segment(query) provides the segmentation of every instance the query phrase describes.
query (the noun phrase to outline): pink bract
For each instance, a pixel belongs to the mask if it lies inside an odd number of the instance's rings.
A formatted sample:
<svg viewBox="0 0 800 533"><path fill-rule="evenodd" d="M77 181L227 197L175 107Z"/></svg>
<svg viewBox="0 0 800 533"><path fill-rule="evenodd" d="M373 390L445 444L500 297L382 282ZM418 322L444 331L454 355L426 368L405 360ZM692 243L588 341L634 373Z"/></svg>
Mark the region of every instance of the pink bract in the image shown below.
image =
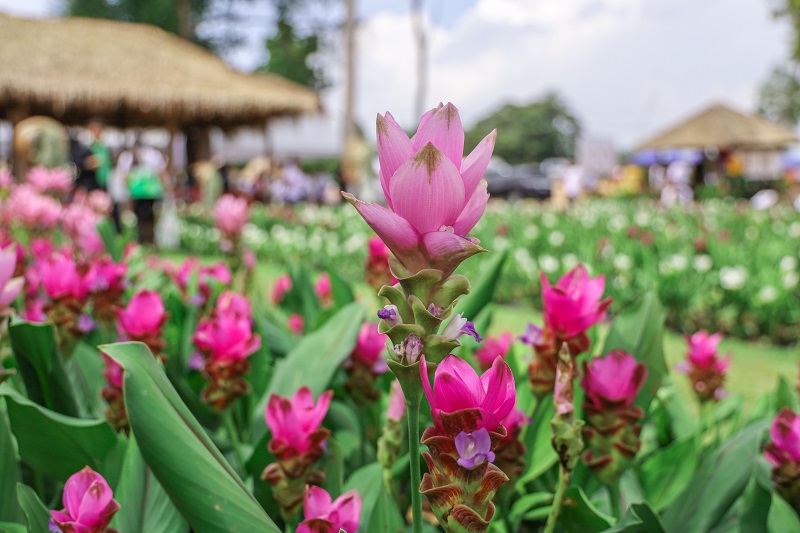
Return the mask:
<svg viewBox="0 0 800 533"><path fill-rule="evenodd" d="M154 291L143 290L133 296L125 309L117 309L117 323L120 334L129 339L136 340L153 336L160 336L161 328L167 318L162 300L159 294Z"/></svg>
<svg viewBox="0 0 800 533"><path fill-rule="evenodd" d="M603 320L606 315L606 310L611 302L610 298L602 299L605 288L605 276L590 278L583 265L579 265L562 277L553 287L543 272L541 276L542 294L545 321L559 339L563 341L574 338Z"/></svg>
<svg viewBox="0 0 800 533"><path fill-rule="evenodd" d="M800 464L800 416L789 408L785 406L776 416L770 428L770 437L771 441L765 448L765 457L776 466L780 466L785 463L791 463Z"/></svg>
<svg viewBox="0 0 800 533"><path fill-rule="evenodd" d="M633 404L648 374L647 369L643 364L637 362L633 356L621 350L614 350L605 356L595 358L588 362L584 362L581 386L585 392L587 400L600 410L610 407L617 408L627 408Z"/></svg>
<svg viewBox="0 0 800 533"><path fill-rule="evenodd" d="M315 405L313 396L309 388L304 386L296 392L291 399L272 394L269 398L265 416L267 425L272 433L272 439L282 447L292 449L298 456L310 450L312 442L311 437L319 428L326 415L333 395L332 390L321 394Z"/></svg>
<svg viewBox="0 0 800 533"><path fill-rule="evenodd" d="M304 502L304 520L298 527L295 533L338 533L341 529L349 533L354 533L358 531L362 502L358 492L354 489L343 494L336 499L332 501L329 493L322 488L307 485L305 489Z"/></svg>
<svg viewBox="0 0 800 533"><path fill-rule="evenodd" d="M230 237L234 237L239 235L248 221L249 217L249 207L247 199L234 196L230 194L225 194L218 199L214 207L213 213L216 225L219 230Z"/></svg>
<svg viewBox="0 0 800 533"><path fill-rule="evenodd" d="M69 478L66 483L63 491L62 500L65 508L61 511L51 511L52 524L65 533L101 533L105 531L113 516L120 507L119 503L113 499L113 493L104 478L87 466Z"/></svg>

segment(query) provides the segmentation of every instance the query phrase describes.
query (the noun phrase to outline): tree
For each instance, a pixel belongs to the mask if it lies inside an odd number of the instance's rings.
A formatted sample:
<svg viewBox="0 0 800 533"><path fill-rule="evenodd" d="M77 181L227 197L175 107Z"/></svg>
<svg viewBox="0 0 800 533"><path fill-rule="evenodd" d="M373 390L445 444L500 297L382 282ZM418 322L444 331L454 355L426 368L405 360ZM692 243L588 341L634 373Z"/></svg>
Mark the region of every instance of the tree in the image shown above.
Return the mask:
<svg viewBox="0 0 800 533"><path fill-rule="evenodd" d="M781 65L774 68L767 79L761 86L759 90L758 105L759 113L771 120L783 123L790 126L796 126L800 120L800 78L798 78L798 70L796 65Z"/></svg>
<svg viewBox="0 0 800 533"><path fill-rule="evenodd" d="M791 53L793 59L800 60L800 0L772 0L774 6L773 15L778 18L785 18L789 19L793 32Z"/></svg>
<svg viewBox="0 0 800 533"><path fill-rule="evenodd" d="M494 154L512 164L535 162L551 157L572 157L574 153L575 138L580 130L578 121L557 94L552 92L546 94L541 100L522 106L507 104L480 121L466 133L466 146L475 146L492 128L497 127L498 133Z"/></svg>

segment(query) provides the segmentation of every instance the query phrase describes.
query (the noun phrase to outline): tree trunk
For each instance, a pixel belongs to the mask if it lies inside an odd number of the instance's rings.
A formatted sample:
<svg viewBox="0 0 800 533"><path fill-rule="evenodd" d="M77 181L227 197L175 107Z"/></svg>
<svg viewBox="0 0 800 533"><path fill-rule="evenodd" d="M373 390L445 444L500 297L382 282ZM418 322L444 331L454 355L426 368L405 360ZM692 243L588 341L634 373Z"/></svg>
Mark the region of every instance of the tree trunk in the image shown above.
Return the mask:
<svg viewBox="0 0 800 533"><path fill-rule="evenodd" d="M191 18L191 7L190 0L176 0L176 6L178 21L178 28L179 36L187 40L192 41L194 37L194 30Z"/></svg>
<svg viewBox="0 0 800 533"><path fill-rule="evenodd" d="M416 118L421 117L425 109L425 101L427 93L428 77L427 52L427 37L424 18L424 0L411 0L411 9L412 25L416 47L416 63L417 85L415 94L414 109Z"/></svg>
<svg viewBox="0 0 800 533"><path fill-rule="evenodd" d="M348 152L356 136L356 128L354 107L355 95L355 0L344 0L346 13L343 30L345 45L345 72L343 141L340 162L340 168L343 184L348 182L348 176L343 175L348 171Z"/></svg>

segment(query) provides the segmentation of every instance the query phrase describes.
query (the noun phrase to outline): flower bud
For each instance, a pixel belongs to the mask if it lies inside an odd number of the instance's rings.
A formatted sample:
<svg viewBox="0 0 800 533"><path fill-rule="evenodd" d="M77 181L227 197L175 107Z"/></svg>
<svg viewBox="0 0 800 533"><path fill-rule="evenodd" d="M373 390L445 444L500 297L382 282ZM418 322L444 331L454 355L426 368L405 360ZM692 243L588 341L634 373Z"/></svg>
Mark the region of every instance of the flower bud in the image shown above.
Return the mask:
<svg viewBox="0 0 800 533"><path fill-rule="evenodd" d="M102 533L107 531L107 527L113 516L120 507L119 503L113 499L113 493L104 478L87 466L69 478L66 483L63 491L62 500L65 508L61 511L51 511L51 530L67 533L81 532L86 533Z"/></svg>

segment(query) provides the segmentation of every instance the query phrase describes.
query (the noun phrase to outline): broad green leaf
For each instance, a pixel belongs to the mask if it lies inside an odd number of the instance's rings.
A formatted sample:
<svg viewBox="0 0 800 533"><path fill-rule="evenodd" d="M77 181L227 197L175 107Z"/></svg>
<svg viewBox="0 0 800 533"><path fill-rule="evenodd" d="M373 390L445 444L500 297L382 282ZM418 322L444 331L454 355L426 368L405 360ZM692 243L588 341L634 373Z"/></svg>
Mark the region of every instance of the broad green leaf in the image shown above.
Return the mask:
<svg viewBox="0 0 800 533"><path fill-rule="evenodd" d="M329 269L328 273L331 283L331 289L335 307L340 308L355 301L355 299L352 287L336 273Z"/></svg>
<svg viewBox="0 0 800 533"><path fill-rule="evenodd" d="M649 291L637 302L632 306L622 311L615 319L608 334L602 353L607 354L616 349L621 349L631 354L639 361L645 364L648 369L648 375L635 403L646 411L650 402L655 395L668 371L665 360L663 349L663 334L665 313L654 291Z"/></svg>
<svg viewBox="0 0 800 533"><path fill-rule="evenodd" d="M480 279L471 289L468 295L461 297L461 301L457 304L455 312L460 313L465 317L469 319L476 317L484 307L493 301L495 291L500 279L504 265L508 255L507 249L503 249L494 256L485 267L483 276Z"/></svg>
<svg viewBox="0 0 800 533"><path fill-rule="evenodd" d="M565 533L591 533L605 531L612 525L612 518L602 512L589 502L582 489L577 486L571 486L565 492L558 520L558 531Z"/></svg>
<svg viewBox="0 0 800 533"><path fill-rule="evenodd" d="M631 504L624 516L610 529L605 533L667 533L660 519L656 513L647 502Z"/></svg>
<svg viewBox="0 0 800 533"><path fill-rule="evenodd" d="M50 514L48 510L38 497L34 490L26 485L19 483L17 486L17 496L19 504L25 514L29 533L49 533L49 528Z"/></svg>
<svg viewBox="0 0 800 533"><path fill-rule="evenodd" d="M458 348L456 354L467 361L477 369L477 362L474 356L474 351L481 345L474 338L465 335L461 337L460 341L462 346ZM481 335L485 337L491 326L493 316L494 306L490 304L483 308L473 320L476 331Z"/></svg>
<svg viewBox="0 0 800 533"><path fill-rule="evenodd" d="M78 416L78 406L69 382L66 371L56 344L54 327L50 324L35 324L15 319L8 329L13 353L25 384L27 395L32 401L53 411L70 416Z"/></svg>
<svg viewBox="0 0 800 533"><path fill-rule="evenodd" d="M16 485L21 479L16 450L16 444L12 436L10 425L6 412L4 399L0 396L0 521L15 521L21 518L20 510L15 495Z"/></svg>
<svg viewBox="0 0 800 533"><path fill-rule="evenodd" d="M779 378L777 387L775 391L775 402L774 406L775 412L780 411L783 407L790 407L793 411L797 411L797 400L793 389L784 376L780 376Z"/></svg>
<svg viewBox="0 0 800 533"><path fill-rule="evenodd" d="M123 503L111 522L111 526L127 533L188 533L189 529L188 525L171 501L157 480L144 462L134 436L131 436L119 481L114 492L115 499Z"/></svg>
<svg viewBox="0 0 800 533"><path fill-rule="evenodd" d="M26 399L14 391L6 390L1 392L5 397L11 428L17 441L20 455L23 461L36 471L54 479L64 482L73 474L87 465L99 472L103 473L105 462L117 443L117 436L106 420L89 420L70 417L51 411Z"/></svg>
<svg viewBox="0 0 800 533"><path fill-rule="evenodd" d="M27 533L27 528L25 525L16 523L0 522L0 533ZM13 490L10 494L13 496Z"/></svg>
<svg viewBox="0 0 800 533"><path fill-rule="evenodd" d="M373 463L356 470L349 478L344 488L344 493L355 488L362 499L362 507L359 531L389 533L395 533L403 531L405 524L392 498L387 495L384 487L381 464Z"/></svg>
<svg viewBox="0 0 800 533"><path fill-rule="evenodd" d="M765 530L772 500L772 489L770 485L769 473L766 468L762 468L757 464L741 500L740 508L739 525L738 532L743 533Z"/></svg>
<svg viewBox="0 0 800 533"><path fill-rule="evenodd" d="M183 402L146 346L140 343L122 343L103 346L102 350L120 364L125 370L124 385L125 399L130 424L143 458L175 506L189 523L192 529L199 533L213 533L222 531L239 533L279 531L214 444Z"/></svg>
<svg viewBox="0 0 800 533"><path fill-rule="evenodd" d="M549 507L552 503L553 499L553 494L549 492L534 492L536 493L525 494L514 501L509 512L509 519L518 527L523 518L533 509L545 506Z"/></svg>
<svg viewBox="0 0 800 533"><path fill-rule="evenodd" d="M269 397L272 393L289 398L304 385L309 387L315 397L322 393L328 386L335 373L354 348L360 328L364 319L365 309L362 304L352 303L342 309L318 330L304 337L286 357L277 364L266 392L261 399L253 415L253 428L254 440L260 439L266 429L264 414Z"/></svg>
<svg viewBox="0 0 800 533"><path fill-rule="evenodd" d="M695 450L695 439L690 437L675 441L651 454L644 460L639 468L639 478L648 502L658 511L663 510L674 501L693 479L697 465L698 456Z"/></svg>
<svg viewBox="0 0 800 533"><path fill-rule="evenodd" d="M534 480L555 465L558 459L556 454L552 447L551 440L550 421L554 414L554 408L552 400L552 396L548 395L539 401L531 418L531 423L525 428L524 441L527 451L527 469L517 483L519 487Z"/></svg>
<svg viewBox="0 0 800 533"><path fill-rule="evenodd" d="M269 349L273 354L282 356L287 354L294 347L297 342L293 335L284 326L286 318L284 315L283 321L278 320L277 313L264 311L264 313L254 313L255 330L262 336L262 341Z"/></svg>
<svg viewBox="0 0 800 533"><path fill-rule="evenodd" d="M744 491L751 476L764 431L768 424L767 420L751 424L706 457L700 464L696 474L687 488L669 507L662 516L663 523L668 531L679 531L687 533L704 532L720 522Z"/></svg>
<svg viewBox="0 0 800 533"><path fill-rule="evenodd" d="M777 494L773 494L767 521L767 529L769 533L800 533L800 521L797 514L791 506Z"/></svg>
<svg viewBox="0 0 800 533"><path fill-rule="evenodd" d="M326 475L324 488L335 500L342 492L344 481L345 466L344 463L345 458L341 447L335 438L328 438L326 442L327 448L327 465L325 471Z"/></svg>
<svg viewBox="0 0 800 533"><path fill-rule="evenodd" d="M117 233L116 228L113 223L109 218L105 218L97 224L97 229L108 253L115 262L121 262L124 248L123 237Z"/></svg>
<svg viewBox="0 0 800 533"><path fill-rule="evenodd" d="M79 342L74 350L70 364L67 365L78 384L74 389L86 411L92 417L103 417L107 406L100 393L106 382L103 372L105 367L101 354L94 345L90 345L85 342Z"/></svg>

